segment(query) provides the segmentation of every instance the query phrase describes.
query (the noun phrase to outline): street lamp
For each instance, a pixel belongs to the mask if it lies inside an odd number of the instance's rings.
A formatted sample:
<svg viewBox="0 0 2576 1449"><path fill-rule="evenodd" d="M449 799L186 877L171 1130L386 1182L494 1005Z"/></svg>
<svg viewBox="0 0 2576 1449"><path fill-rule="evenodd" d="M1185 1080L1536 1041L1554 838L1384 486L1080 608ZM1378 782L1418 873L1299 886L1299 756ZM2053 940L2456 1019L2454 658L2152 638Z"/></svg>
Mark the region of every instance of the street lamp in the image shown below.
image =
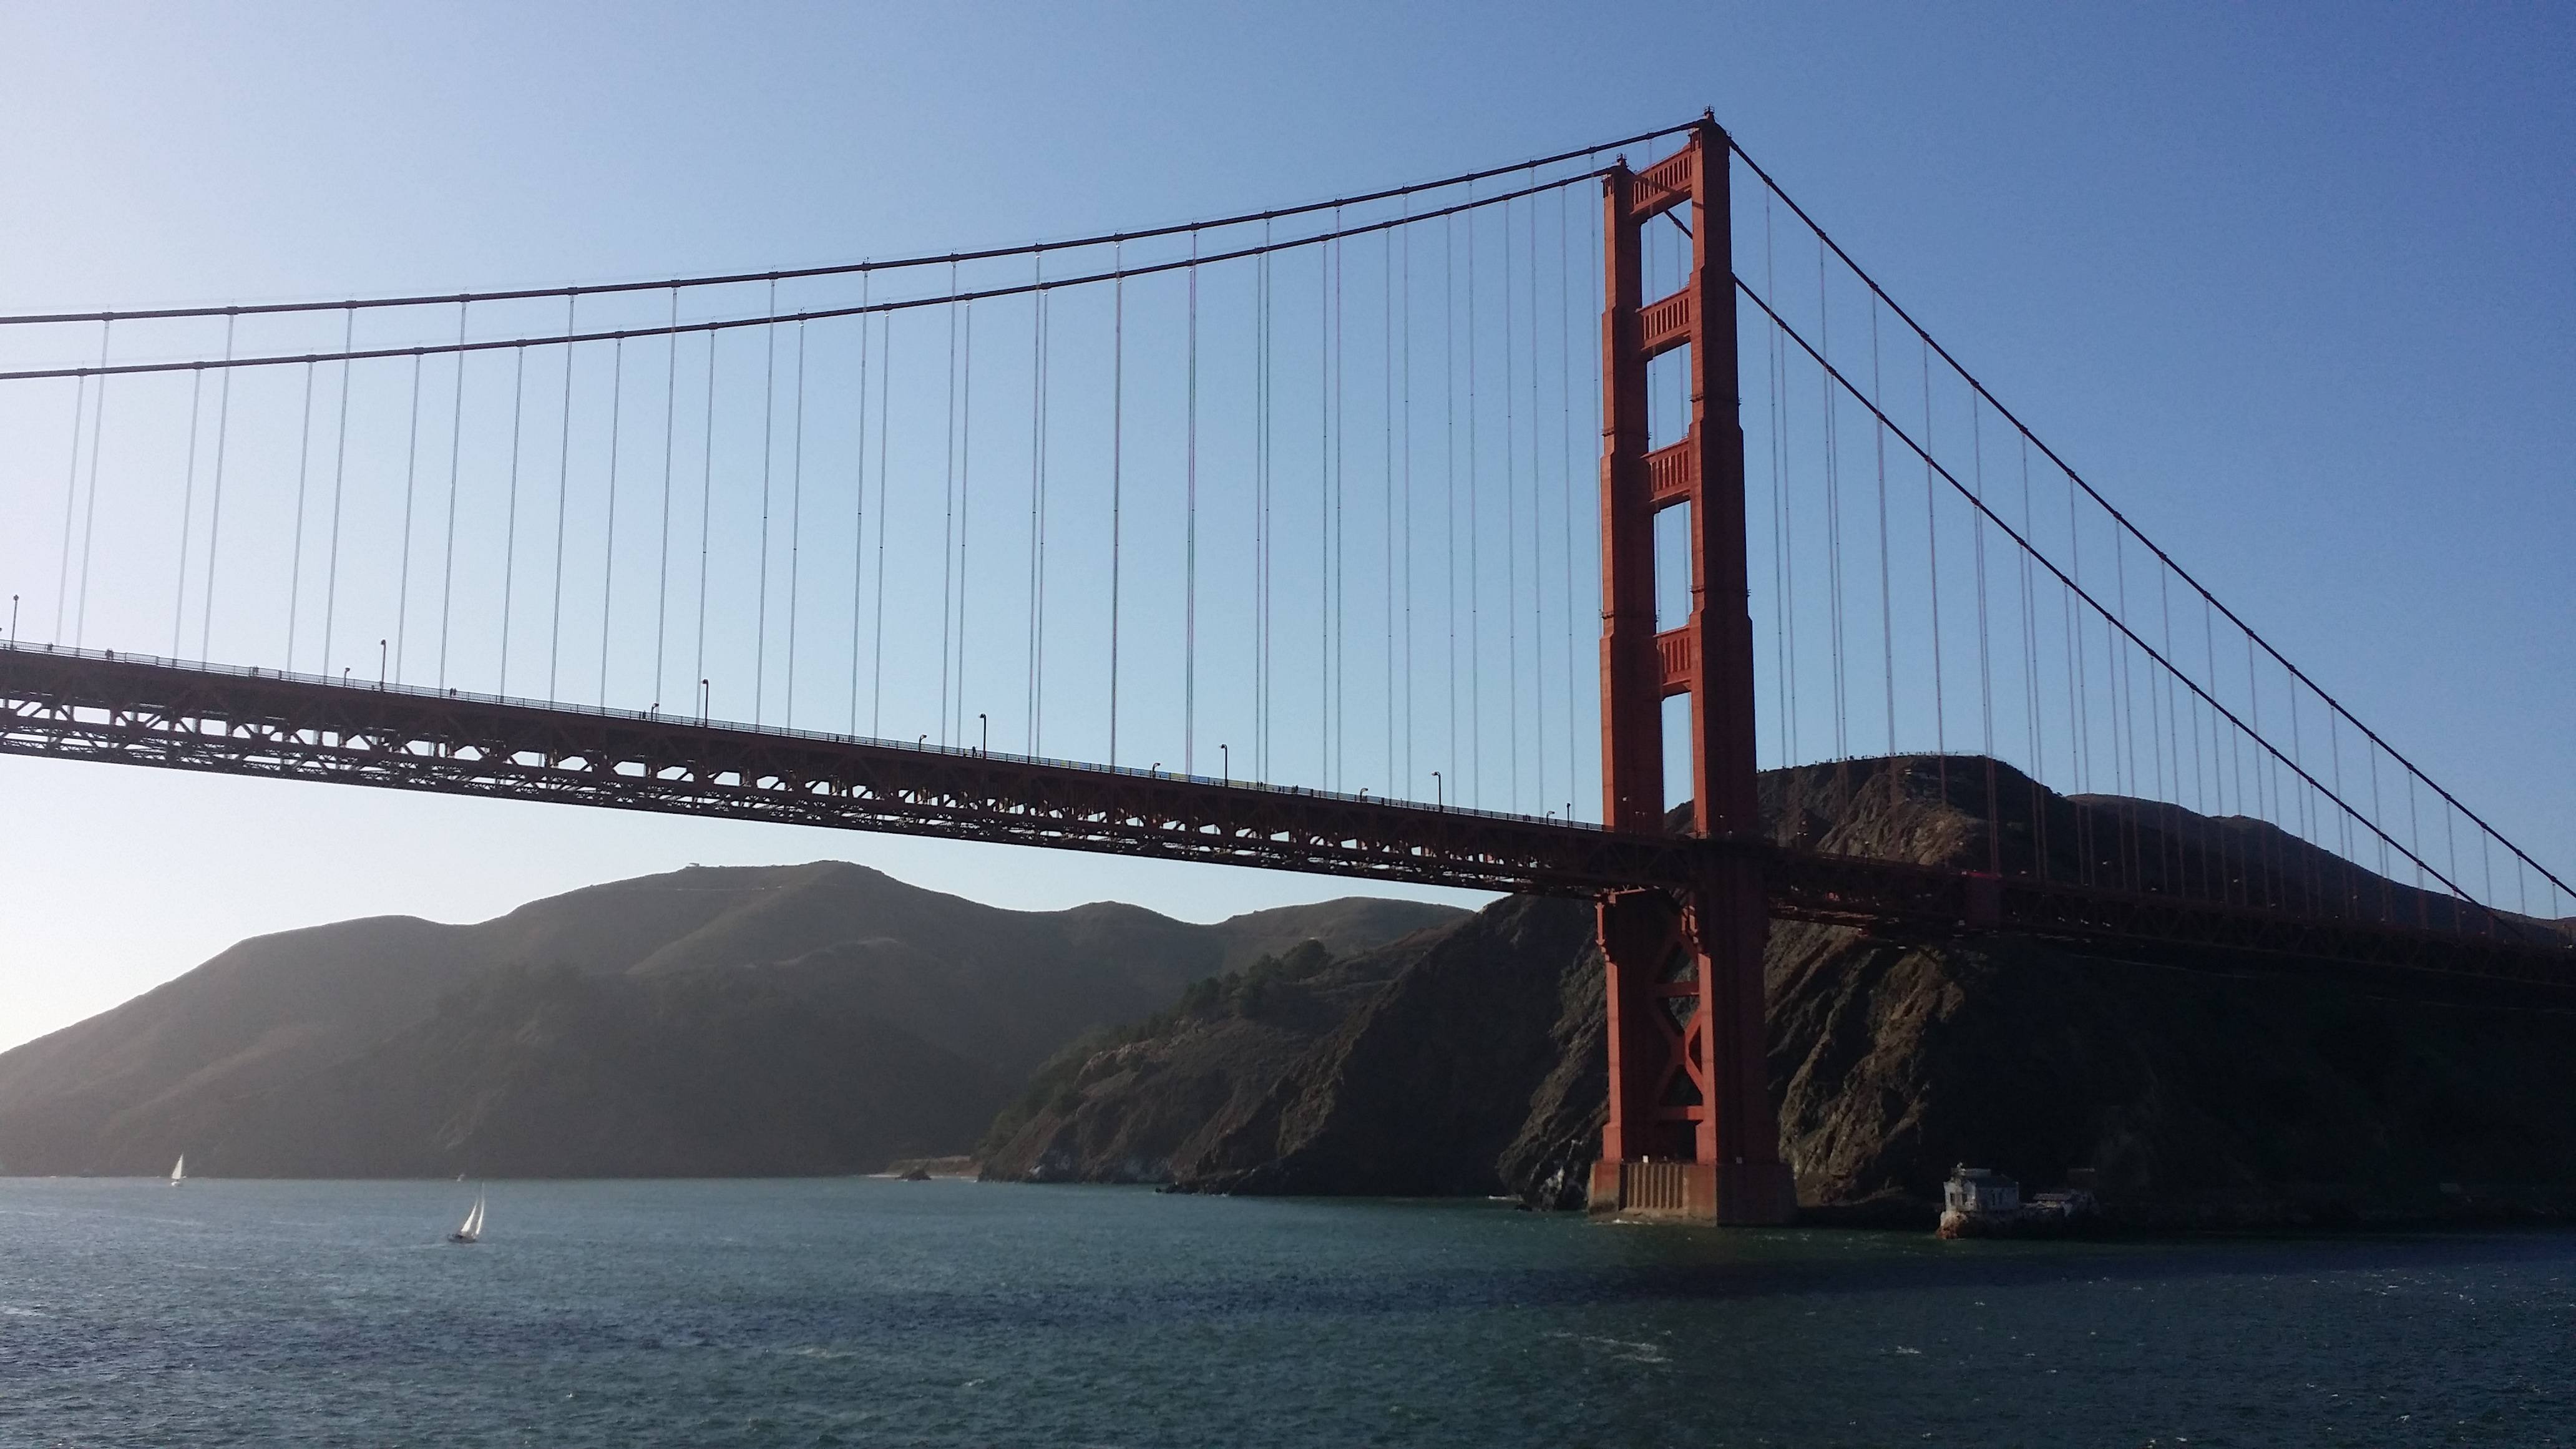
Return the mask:
<svg viewBox="0 0 2576 1449"><path fill-rule="evenodd" d="M1435 782L1435 808L1445 808L1445 784L1440 771L1435 770L1430 772Z"/></svg>
<svg viewBox="0 0 2576 1449"><path fill-rule="evenodd" d="M1230 756L1229 747L1221 742L1220 746L1221 758L1221 783L1230 783Z"/></svg>
<svg viewBox="0 0 2576 1449"><path fill-rule="evenodd" d="M978 719L982 729L982 753L989 757L989 719L985 713L979 712Z"/></svg>

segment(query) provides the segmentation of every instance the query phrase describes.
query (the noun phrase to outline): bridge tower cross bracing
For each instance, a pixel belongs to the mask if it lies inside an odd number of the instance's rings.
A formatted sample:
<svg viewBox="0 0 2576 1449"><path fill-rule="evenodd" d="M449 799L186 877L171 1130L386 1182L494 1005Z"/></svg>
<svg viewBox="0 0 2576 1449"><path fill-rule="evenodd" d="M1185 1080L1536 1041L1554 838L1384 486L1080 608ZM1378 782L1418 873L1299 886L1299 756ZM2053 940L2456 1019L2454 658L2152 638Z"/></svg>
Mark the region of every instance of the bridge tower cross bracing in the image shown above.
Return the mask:
<svg viewBox="0 0 2576 1449"><path fill-rule="evenodd" d="M1606 176L1602 490L1603 587L1602 678L1604 825L1615 831L1656 834L1666 830L1664 702L1687 696L1693 832L1708 837L1757 833L1755 710L1731 234L1729 140L1712 118L1701 121L1683 149L1640 173L1620 162ZM1709 852L1706 874L1685 891L1646 888L1614 890L1598 898L1599 936L1607 974L1608 1116L1589 1194L1593 1211L1736 1224L1782 1223L1795 1215L1794 1182L1781 1157L1766 1072L1763 950L1770 924L1760 864L1748 852ZM1686 507L1689 614L1676 629L1657 631L1656 516ZM1650 302L1643 297L1642 236L1648 224L1687 208L1690 269L1678 291ZM1688 427L1677 440L1649 450L1648 363L1686 349Z"/></svg>

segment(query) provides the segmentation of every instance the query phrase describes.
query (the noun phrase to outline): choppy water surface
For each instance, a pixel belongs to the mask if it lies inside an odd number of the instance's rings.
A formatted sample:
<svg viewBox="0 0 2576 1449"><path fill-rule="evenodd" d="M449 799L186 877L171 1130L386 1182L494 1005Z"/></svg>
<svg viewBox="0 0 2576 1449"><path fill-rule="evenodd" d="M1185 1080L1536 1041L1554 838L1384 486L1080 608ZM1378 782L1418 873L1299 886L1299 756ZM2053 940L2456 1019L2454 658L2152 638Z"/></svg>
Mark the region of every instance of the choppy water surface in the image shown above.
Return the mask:
<svg viewBox="0 0 2576 1449"><path fill-rule="evenodd" d="M2576 1436L2576 1236L2531 1234L2120 1244L1940 1243L1912 1236L1801 1230L1742 1233L1611 1228L1488 1205L1212 1200L1121 1190L852 1181L493 1184L488 1241L466 1248L441 1241L473 1196L465 1184L0 1181L0 1444L1070 1445L2561 1444Z"/></svg>

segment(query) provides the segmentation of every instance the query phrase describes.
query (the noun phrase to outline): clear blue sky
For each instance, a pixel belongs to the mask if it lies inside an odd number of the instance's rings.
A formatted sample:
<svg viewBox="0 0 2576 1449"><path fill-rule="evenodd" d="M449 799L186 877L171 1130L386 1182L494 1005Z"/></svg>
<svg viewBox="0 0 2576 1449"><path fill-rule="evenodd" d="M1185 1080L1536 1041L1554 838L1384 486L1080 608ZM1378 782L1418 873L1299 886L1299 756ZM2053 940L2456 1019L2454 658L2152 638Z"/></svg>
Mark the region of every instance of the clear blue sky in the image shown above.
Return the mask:
<svg viewBox="0 0 2576 1449"><path fill-rule="evenodd" d="M2546 7L1637 5L1582 19L1559 7L762 7L89 4L0 10L0 309L122 306L590 281L820 262L1150 224L1445 174L1680 120L1707 106L2006 401L2326 687L2564 875L2576 857L2576 171L2576 14ZM467 921L554 889L686 863L855 858L931 886L1029 908L1121 897L1195 919L1346 890L1340 882L774 828L46 764L0 759L0 1044L47 1031L169 977L243 934L380 911Z"/></svg>

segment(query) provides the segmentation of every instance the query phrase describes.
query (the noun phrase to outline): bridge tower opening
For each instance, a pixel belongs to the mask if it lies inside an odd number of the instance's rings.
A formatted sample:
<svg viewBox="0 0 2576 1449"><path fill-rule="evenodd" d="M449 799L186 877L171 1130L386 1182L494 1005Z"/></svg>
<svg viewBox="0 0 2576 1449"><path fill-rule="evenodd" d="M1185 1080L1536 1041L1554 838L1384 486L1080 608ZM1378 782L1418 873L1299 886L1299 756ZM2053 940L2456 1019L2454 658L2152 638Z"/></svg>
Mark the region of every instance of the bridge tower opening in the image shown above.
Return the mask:
<svg viewBox="0 0 2576 1449"><path fill-rule="evenodd" d="M1753 835L1759 830L1754 741L1755 713L1727 137L1710 117L1695 127L1685 148L1640 173L1621 162L1606 175L1603 445L1603 823L1613 831L1666 832L1664 704L1686 695L1692 831L1702 836ZM1608 1116L1588 1198L1593 1211L1732 1224L1780 1223L1795 1216L1794 1182L1781 1158L1766 1069L1763 950L1770 924L1759 862L1730 853L1685 891L1645 888L1608 891L1598 901L1599 938L1607 970ZM1654 536L1658 514L1686 507L1689 608L1679 627L1658 631ZM1649 448L1647 364L1686 348L1688 426L1676 441ZM1641 254L1645 227L1681 221L1689 233L1689 271L1678 291L1646 301Z"/></svg>

